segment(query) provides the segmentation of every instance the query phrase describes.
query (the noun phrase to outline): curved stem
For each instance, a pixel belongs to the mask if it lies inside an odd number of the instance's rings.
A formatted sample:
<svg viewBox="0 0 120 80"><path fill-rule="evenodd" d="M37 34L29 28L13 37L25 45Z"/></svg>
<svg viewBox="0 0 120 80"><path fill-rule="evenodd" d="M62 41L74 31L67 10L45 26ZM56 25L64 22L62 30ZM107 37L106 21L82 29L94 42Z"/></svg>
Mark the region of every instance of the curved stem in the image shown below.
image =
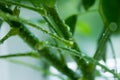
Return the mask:
<svg viewBox="0 0 120 80"><path fill-rule="evenodd" d="M105 30L104 32L103 30L102 37L100 39L98 47L94 55L94 59L99 60L103 54L102 55L102 50L104 47L107 41L108 40L111 33L112 32L108 29L110 28L108 26Z"/></svg>
<svg viewBox="0 0 120 80"><path fill-rule="evenodd" d="M71 41L69 41L59 37L60 36L54 35L54 34L49 32L46 30L42 28L41 27L41 26L35 24L26 20L19 18L13 16L5 13L1 11L0 12L0 16L5 19L10 20L16 21L30 25L30 26L38 29L47 34L53 38L57 39L61 41L67 45L70 46L74 45L73 44L73 42Z"/></svg>
<svg viewBox="0 0 120 80"><path fill-rule="evenodd" d="M18 6L29 9L30 10L35 11L43 15L46 15L46 13L45 9L41 8L36 8L23 4L17 3L19 2L5 0L4 1L0 1L0 3L4 3L5 5L5 3L14 5Z"/></svg>
<svg viewBox="0 0 120 80"><path fill-rule="evenodd" d="M23 65L30 68L34 69L34 70L42 72L48 74L48 75L57 77L62 80L66 80L64 78L59 75L52 73L47 70L43 69L39 66L36 66L30 63L21 61L20 60L10 59L6 59L7 61L17 64Z"/></svg>
<svg viewBox="0 0 120 80"><path fill-rule="evenodd" d="M88 62L95 64L99 66L106 71L110 73L111 73L120 80L120 78L119 74L118 74L112 70L111 70L104 65L100 63L96 60L86 55L85 54L83 51L84 54L82 54L79 52L73 49L66 48L60 47L55 47L51 46L51 47L60 49L68 51L72 54L70 55L74 55L77 56L81 59L82 58ZM79 54L81 55L78 55Z"/></svg>
<svg viewBox="0 0 120 80"><path fill-rule="evenodd" d="M38 54L31 52L27 53L19 53L6 55L1 55L0 58L5 58L18 57L27 57L25 56L34 57L38 57Z"/></svg>

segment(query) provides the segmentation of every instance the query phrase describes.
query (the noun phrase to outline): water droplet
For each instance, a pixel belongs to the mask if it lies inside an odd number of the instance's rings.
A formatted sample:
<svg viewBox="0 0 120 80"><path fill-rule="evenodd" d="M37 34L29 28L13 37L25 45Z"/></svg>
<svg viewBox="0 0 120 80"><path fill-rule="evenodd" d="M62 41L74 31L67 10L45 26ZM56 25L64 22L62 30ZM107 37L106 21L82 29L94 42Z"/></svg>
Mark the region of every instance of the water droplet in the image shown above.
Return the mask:
<svg viewBox="0 0 120 80"><path fill-rule="evenodd" d="M68 25L67 27L68 31L70 31L70 27Z"/></svg>
<svg viewBox="0 0 120 80"><path fill-rule="evenodd" d="M87 64L89 64L89 61L86 61Z"/></svg>
<svg viewBox="0 0 120 80"><path fill-rule="evenodd" d="M73 41L69 41L69 43L72 47L74 43Z"/></svg>
<svg viewBox="0 0 120 80"><path fill-rule="evenodd" d="M112 31L116 31L118 27L118 26L115 22L111 22L109 26L109 29Z"/></svg>

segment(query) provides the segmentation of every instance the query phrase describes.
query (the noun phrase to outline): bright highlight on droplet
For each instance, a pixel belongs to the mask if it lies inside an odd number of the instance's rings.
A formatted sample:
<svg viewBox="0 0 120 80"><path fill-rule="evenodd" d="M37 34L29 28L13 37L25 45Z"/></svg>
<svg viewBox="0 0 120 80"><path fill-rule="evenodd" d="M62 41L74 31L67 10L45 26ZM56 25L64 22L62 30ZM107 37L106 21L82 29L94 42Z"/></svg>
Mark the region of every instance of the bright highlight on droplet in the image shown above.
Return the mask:
<svg viewBox="0 0 120 80"><path fill-rule="evenodd" d="M109 26L109 29L112 31L116 31L118 27L118 26L115 22L111 22Z"/></svg>
<svg viewBox="0 0 120 80"><path fill-rule="evenodd" d="M72 46L73 46L74 42L73 41L69 41L69 45Z"/></svg>

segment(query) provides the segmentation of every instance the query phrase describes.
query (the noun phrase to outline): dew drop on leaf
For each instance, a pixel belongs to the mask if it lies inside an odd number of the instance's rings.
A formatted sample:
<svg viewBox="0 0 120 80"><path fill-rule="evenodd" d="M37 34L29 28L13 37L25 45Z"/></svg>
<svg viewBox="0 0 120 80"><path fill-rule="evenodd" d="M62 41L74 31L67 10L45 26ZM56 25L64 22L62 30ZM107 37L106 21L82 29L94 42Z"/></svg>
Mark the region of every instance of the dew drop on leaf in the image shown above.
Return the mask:
<svg viewBox="0 0 120 80"><path fill-rule="evenodd" d="M74 43L73 41L69 41L69 45L72 47Z"/></svg>

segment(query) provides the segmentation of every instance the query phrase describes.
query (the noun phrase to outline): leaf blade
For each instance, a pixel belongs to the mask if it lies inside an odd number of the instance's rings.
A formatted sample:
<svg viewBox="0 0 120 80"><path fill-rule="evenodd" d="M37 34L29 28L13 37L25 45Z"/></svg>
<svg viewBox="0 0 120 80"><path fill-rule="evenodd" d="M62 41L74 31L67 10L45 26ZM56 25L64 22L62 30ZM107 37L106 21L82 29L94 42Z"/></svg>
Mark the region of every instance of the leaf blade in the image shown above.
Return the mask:
<svg viewBox="0 0 120 80"><path fill-rule="evenodd" d="M73 36L74 33L77 20L77 15L75 14L71 16L66 19L65 22L70 28L70 30Z"/></svg>

